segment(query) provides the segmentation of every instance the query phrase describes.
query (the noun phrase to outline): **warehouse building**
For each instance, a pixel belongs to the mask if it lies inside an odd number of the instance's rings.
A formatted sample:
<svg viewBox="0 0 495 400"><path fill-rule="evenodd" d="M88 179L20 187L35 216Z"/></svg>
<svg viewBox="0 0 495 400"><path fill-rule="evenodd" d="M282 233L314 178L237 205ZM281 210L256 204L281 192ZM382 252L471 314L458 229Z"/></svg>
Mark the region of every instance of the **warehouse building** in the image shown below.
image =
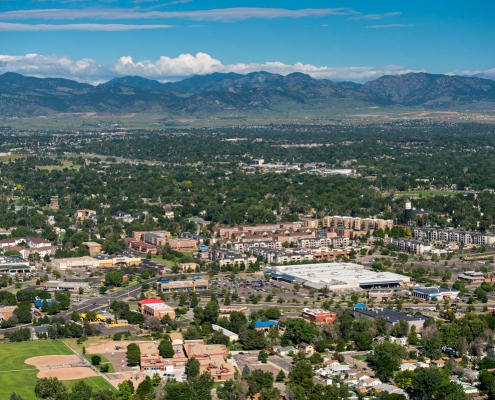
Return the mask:
<svg viewBox="0 0 495 400"><path fill-rule="evenodd" d="M296 265L271 267L267 272L271 274L272 279L290 282L297 282L308 288L320 289L326 287L330 290L336 292L352 292L357 290L384 287L399 287L408 285L410 282L410 278L406 276L389 272L376 272L366 269L362 265L351 263L335 263L304 264Z"/></svg>

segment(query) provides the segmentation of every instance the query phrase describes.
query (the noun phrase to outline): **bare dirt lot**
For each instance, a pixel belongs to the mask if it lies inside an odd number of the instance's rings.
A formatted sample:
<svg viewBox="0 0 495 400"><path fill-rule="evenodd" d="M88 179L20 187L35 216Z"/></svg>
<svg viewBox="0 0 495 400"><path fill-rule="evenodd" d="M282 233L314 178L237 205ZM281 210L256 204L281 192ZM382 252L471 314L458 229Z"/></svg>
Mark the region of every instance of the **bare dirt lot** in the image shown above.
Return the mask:
<svg viewBox="0 0 495 400"><path fill-rule="evenodd" d="M37 375L38 378L56 377L60 380L72 380L98 376L89 366L83 366L83 363L79 357L75 355L53 355L49 356L42 356L29 358L25 360L25 363L36 367L40 371Z"/></svg>

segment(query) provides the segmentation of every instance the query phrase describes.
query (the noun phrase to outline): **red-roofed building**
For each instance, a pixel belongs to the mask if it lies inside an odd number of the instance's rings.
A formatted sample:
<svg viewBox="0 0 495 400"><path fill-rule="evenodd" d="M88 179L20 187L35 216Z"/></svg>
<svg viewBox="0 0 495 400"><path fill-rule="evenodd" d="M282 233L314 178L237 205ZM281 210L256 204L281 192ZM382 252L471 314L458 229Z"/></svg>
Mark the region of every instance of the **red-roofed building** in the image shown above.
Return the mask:
<svg viewBox="0 0 495 400"><path fill-rule="evenodd" d="M335 313L326 310L320 309L314 309L304 308L301 313L301 317L315 323L333 323L337 317Z"/></svg>
<svg viewBox="0 0 495 400"><path fill-rule="evenodd" d="M162 300L157 298L147 298L149 299L139 300L137 303L139 312L143 313L144 305L155 304L165 304L165 301Z"/></svg>

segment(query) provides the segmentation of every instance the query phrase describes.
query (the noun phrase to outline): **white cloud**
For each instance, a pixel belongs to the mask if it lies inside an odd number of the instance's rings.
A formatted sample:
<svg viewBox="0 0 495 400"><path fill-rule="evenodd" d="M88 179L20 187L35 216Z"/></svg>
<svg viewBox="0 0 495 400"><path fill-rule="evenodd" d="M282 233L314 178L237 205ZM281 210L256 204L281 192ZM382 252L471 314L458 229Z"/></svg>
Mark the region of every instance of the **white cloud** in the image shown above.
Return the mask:
<svg viewBox="0 0 495 400"><path fill-rule="evenodd" d="M379 29L398 28L411 27L415 26L412 24L387 24L385 25L374 25L366 26L366 28Z"/></svg>
<svg viewBox="0 0 495 400"><path fill-rule="evenodd" d="M393 17L398 16L402 14L402 12L387 12L389 13L377 14L368 14L358 15L350 18L350 19L355 20L379 20L385 18Z"/></svg>
<svg viewBox="0 0 495 400"><path fill-rule="evenodd" d="M362 82L377 78L384 75L395 75L421 71L409 69L405 67L392 65L380 67L344 67L338 68L327 66L316 66L299 62L292 65L279 62L225 64L205 53L200 52L195 55L187 54L182 54L175 58L164 56L155 61L146 60L142 61L134 61L130 56L125 56L108 65L102 65L92 59L83 59L76 61L64 56L28 54L23 56L0 55L0 73L9 72L17 72L22 74L40 77L60 77L92 83L97 83L105 81L117 76L137 75L151 79L166 81L176 80L194 75L202 75L217 72L234 72L244 74L256 71L265 71L284 75L296 72L304 73L318 79L327 79L339 81L345 80Z"/></svg>
<svg viewBox="0 0 495 400"><path fill-rule="evenodd" d="M142 25L120 24L61 24L57 25L51 24L30 24L8 23L0 22L0 31L64 31L68 30L91 31L105 31L109 32L114 31L142 30L147 29L156 29L173 28L173 25Z"/></svg>
<svg viewBox="0 0 495 400"><path fill-rule="evenodd" d="M264 19L287 18L318 17L333 15L353 15L359 13L352 9L348 8L324 8L316 9L312 8L291 10L293 9L272 8L242 7L232 8L186 11L143 11L138 8L98 8L76 9L38 9L9 11L0 13L0 19L6 20L31 19L60 20L87 19L104 19L108 20L125 19L148 19L159 18L182 19L217 21L228 21L254 19Z"/></svg>

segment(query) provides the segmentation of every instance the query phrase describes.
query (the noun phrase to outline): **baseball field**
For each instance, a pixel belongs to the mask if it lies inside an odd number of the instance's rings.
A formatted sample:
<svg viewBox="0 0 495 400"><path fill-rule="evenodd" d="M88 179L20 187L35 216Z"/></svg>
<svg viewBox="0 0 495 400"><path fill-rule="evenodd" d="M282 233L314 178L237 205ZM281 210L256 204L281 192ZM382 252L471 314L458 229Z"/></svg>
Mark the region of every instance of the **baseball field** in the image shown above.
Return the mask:
<svg viewBox="0 0 495 400"><path fill-rule="evenodd" d="M63 341L57 340L50 340L46 341L25 342L17 343L0 343L0 400L9 399L13 390L25 400L36 399L34 393L34 389L37 380L37 376L40 371L35 365L25 363L26 360L44 356L75 356L73 352ZM85 382L92 386L93 390L110 389L114 389L105 379L99 376L94 376L83 379ZM63 375L66 383L71 387L76 381L70 379L70 366L65 368L51 369L54 377L58 371Z"/></svg>

